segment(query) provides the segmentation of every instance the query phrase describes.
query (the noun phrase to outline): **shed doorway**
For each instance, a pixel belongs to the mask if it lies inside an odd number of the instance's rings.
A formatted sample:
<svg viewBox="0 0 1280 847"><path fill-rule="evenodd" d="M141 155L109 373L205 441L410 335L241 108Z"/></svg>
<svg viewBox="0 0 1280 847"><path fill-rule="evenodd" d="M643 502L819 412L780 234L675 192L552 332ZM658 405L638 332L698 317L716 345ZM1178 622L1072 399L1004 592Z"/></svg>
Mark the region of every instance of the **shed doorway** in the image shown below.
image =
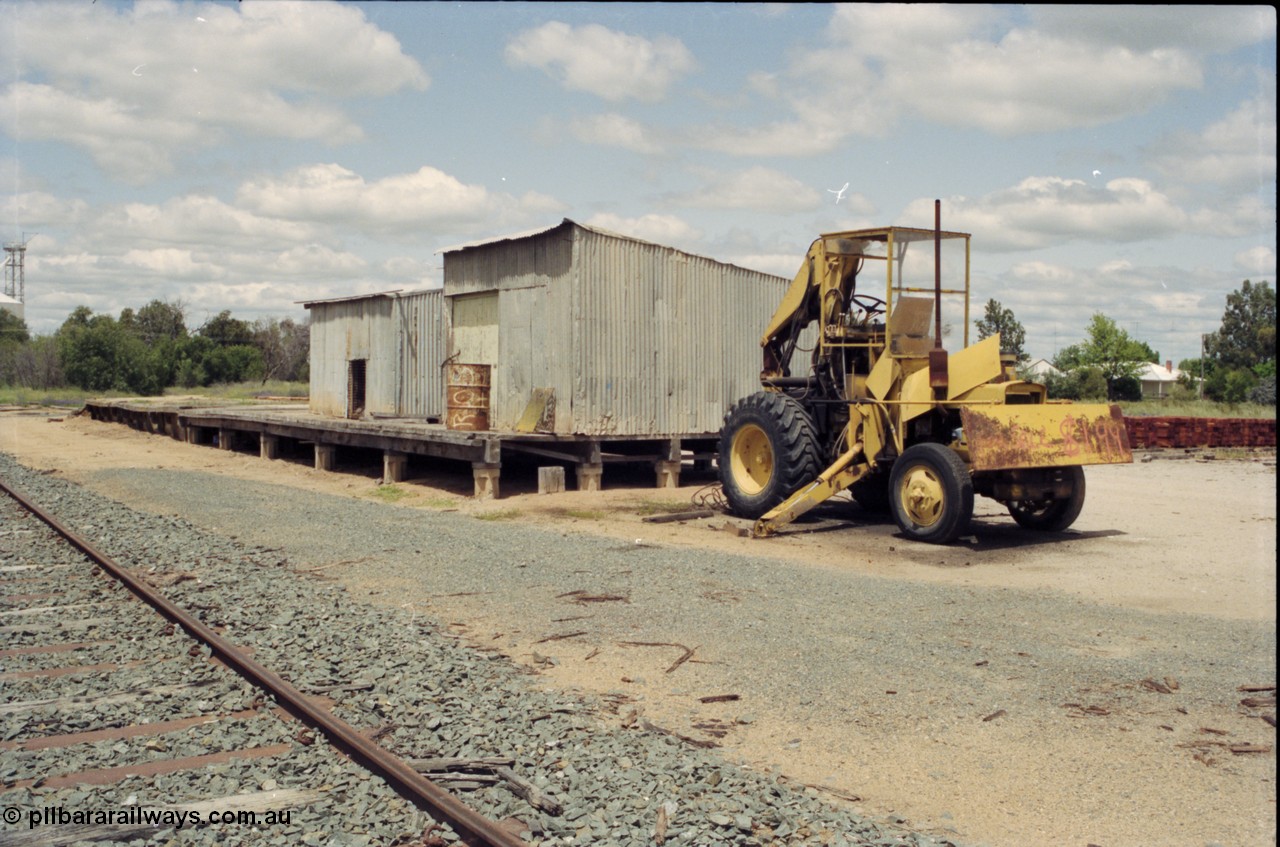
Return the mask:
<svg viewBox="0 0 1280 847"><path fill-rule="evenodd" d="M347 419L357 419L363 416L366 405L366 359L349 359L348 376Z"/></svg>

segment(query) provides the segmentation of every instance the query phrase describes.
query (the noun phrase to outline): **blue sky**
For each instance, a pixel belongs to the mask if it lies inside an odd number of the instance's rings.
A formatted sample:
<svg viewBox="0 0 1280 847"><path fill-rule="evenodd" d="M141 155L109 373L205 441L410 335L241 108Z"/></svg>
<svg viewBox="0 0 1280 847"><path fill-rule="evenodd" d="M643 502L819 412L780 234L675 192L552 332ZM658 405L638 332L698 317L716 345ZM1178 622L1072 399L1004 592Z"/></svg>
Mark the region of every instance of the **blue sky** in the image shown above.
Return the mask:
<svg viewBox="0 0 1280 847"><path fill-rule="evenodd" d="M818 233L889 224L931 227L933 198L943 199L943 227L972 232L975 316L989 297L1014 310L1036 358L1081 340L1092 313L1102 312L1173 361L1198 355L1200 335L1218 328L1227 295L1245 279L1275 281L1276 13L1272 7L502 3L220 3L6 2L0 26L0 178L3 240L27 239L26 316L33 330L51 333L78 304L111 314L158 299L182 301L193 328L224 308L243 318L306 316L295 301L440 284L440 247L555 224L565 217L790 278Z"/></svg>

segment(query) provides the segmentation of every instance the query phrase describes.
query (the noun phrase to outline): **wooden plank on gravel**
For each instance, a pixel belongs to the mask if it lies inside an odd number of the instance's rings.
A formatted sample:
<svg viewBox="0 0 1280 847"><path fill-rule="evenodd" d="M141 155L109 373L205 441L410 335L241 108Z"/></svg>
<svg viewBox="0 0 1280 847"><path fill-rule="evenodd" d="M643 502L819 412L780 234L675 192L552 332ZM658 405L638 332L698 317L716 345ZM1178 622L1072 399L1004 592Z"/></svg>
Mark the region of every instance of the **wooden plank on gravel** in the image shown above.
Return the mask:
<svg viewBox="0 0 1280 847"><path fill-rule="evenodd" d="M0 715L15 714L42 708L53 708L59 711L82 711L92 709L102 705L111 705L133 701L145 694L159 694L164 695L190 692L207 687L207 684L183 684L177 685L159 686L144 690L120 692L100 697L72 697L22 701L0 704Z"/></svg>
<svg viewBox="0 0 1280 847"><path fill-rule="evenodd" d="M109 785L133 776L148 777L196 769L240 759L250 759L265 758L283 755L292 751L293 744L277 744L268 746L220 752L176 759L156 760L130 765L86 770L37 780L22 780L14 784L12 788L21 788L37 784L43 788L67 788L78 784Z"/></svg>
<svg viewBox="0 0 1280 847"><path fill-rule="evenodd" d="M122 665L115 663L100 663L102 664L65 666L54 668L0 673L0 681L19 679L45 679L87 673L98 673L114 671L120 669ZM129 662L129 666L137 666L145 663L141 661Z"/></svg>
<svg viewBox="0 0 1280 847"><path fill-rule="evenodd" d="M494 773L505 781L513 792L525 799L529 804L553 816L558 816L562 810L561 804L557 800L542 793L540 789L531 782L516 774L511 768L501 766L494 769Z"/></svg>
<svg viewBox="0 0 1280 847"><path fill-rule="evenodd" d="M85 608L100 605L100 603L76 603L72 604L52 605L14 610L0 611L0 618L14 617L46 613L51 612L58 613L70 609Z"/></svg>
<svg viewBox="0 0 1280 847"><path fill-rule="evenodd" d="M250 709L222 715L204 715L145 724L138 724L72 733L41 736L20 741L0 741L0 750L17 750L30 751L71 746L105 741L154 736L224 720L241 720L256 717L266 713ZM282 714L286 714L282 709L272 710Z"/></svg>
<svg viewBox="0 0 1280 847"><path fill-rule="evenodd" d="M706 509L680 512L647 516L642 518L642 522L649 523L664 523L691 520L712 517L717 513L714 510Z"/></svg>
<svg viewBox="0 0 1280 847"><path fill-rule="evenodd" d="M406 764L420 773L430 773L454 770L483 769L490 769L501 766L514 767L514 759L509 757L482 757L476 758L454 757L433 757L431 758L411 758L405 759Z"/></svg>
<svg viewBox="0 0 1280 847"><path fill-rule="evenodd" d="M0 650L0 659L23 655L68 652L113 643L109 641L85 641L46 645L36 645Z"/></svg>
<svg viewBox="0 0 1280 847"><path fill-rule="evenodd" d="M32 623L9 625L0 627L0 633L10 634L39 633L52 632L66 630L87 629L117 622L118 618L106 617L90 618L72 621L61 621L55 624Z"/></svg>
<svg viewBox="0 0 1280 847"><path fill-rule="evenodd" d="M24 831L6 832L3 839L4 847L65 847L69 845L86 842L121 842L149 838L163 829L146 823L135 825L70 825Z"/></svg>
<svg viewBox="0 0 1280 847"><path fill-rule="evenodd" d="M287 808L295 808L311 804L325 796L325 791L308 789L276 789L246 794L239 794L182 804L171 807L175 810L200 813L206 820L209 813L215 811L249 811L258 813Z"/></svg>

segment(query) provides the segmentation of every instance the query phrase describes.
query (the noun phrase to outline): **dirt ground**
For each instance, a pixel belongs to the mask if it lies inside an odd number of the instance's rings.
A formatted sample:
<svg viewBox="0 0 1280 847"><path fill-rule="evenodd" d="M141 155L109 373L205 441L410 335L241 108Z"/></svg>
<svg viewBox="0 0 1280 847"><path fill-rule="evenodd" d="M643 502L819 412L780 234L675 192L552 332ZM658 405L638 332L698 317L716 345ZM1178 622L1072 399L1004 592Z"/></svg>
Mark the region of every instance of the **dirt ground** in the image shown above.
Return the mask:
<svg viewBox="0 0 1280 847"><path fill-rule="evenodd" d="M537 495L531 470L503 469L503 499L477 502L470 499L470 473L414 473L415 479L389 490L377 487L378 465L343 467L336 473L317 472L304 461L265 462L252 455L190 445L75 416L0 411L0 448L31 467L52 469L72 481L84 481L95 471L125 467L204 471L343 496L387 499L395 505L475 514L500 513L509 520L634 541L773 557L798 567L833 568L900 581L1066 593L1088 603L1167 615L1175 633L1179 614L1270 624L1273 656L1276 603L1275 456L1188 456L1178 451L1139 456L1133 465L1089 469L1090 498L1075 528L1077 538L1107 540L1090 550L1086 568L1075 545L1002 543L998 525L1008 521L998 504L979 498L974 518L997 529L956 545L937 547L907 543L882 521L857 525L805 524L774 540L753 540L725 530L748 525L722 517L678 523L645 523L641 516L696 499L711 478L696 479L676 490L657 490L640 474L626 488L606 475L604 491ZM1176 798L1195 795L1209 765L1202 762L1169 767L1138 760L1113 775L1091 775L1090 748L1070 749L1034 733L994 732L984 723L951 744L968 745L997 765L993 771L941 782L928 775L949 765L947 750L922 751L916 760L899 760L891 771L855 787L871 811L923 821L933 831L948 831L953 820L966 843L1008 844L1205 845L1195 818L1204 809ZM1259 757L1228 757L1204 791L1236 793L1241 821L1230 844L1275 843L1274 751ZM788 739L805 734L780 716L760 715L747 739L725 751L754 766L778 767L803 782L824 783L850 751L806 743L807 756L781 755ZM618 668L604 664L566 663L545 676L556 684L603 692L616 687ZM1090 792L1112 792L1135 810L1128 820L1107 820L1083 830L1079 819ZM501 624L487 612L459 597L455 605L435 608L475 632ZM1013 773L1000 773L1000 761L1044 762L1033 769L1037 785L1017 785ZM994 796L1021 797L1034 806L1034 827L1002 806ZM662 716L660 687L649 692L650 714ZM1274 730L1255 720L1262 731L1249 740L1272 745ZM1051 833L1099 833L1067 842ZM1090 743L1127 744L1136 739L1094 739ZM528 656L532 641L510 652Z"/></svg>

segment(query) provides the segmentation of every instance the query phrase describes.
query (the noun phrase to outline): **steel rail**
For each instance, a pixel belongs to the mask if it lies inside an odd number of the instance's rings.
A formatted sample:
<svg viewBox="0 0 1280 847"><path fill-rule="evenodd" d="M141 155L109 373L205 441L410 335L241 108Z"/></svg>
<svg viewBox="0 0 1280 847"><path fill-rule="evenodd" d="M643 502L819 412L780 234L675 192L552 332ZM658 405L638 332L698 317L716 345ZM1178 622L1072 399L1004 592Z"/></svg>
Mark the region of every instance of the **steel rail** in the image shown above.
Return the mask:
<svg viewBox="0 0 1280 847"><path fill-rule="evenodd" d="M270 693L294 716L325 734L332 743L381 776L396 789L409 795L451 826L463 839L480 847L529 847L528 843L466 805L414 770L403 760L369 740L350 724L329 712L312 704L304 694L281 677L256 661L95 547L0 477L0 488L47 524L141 599L210 648L225 664Z"/></svg>

